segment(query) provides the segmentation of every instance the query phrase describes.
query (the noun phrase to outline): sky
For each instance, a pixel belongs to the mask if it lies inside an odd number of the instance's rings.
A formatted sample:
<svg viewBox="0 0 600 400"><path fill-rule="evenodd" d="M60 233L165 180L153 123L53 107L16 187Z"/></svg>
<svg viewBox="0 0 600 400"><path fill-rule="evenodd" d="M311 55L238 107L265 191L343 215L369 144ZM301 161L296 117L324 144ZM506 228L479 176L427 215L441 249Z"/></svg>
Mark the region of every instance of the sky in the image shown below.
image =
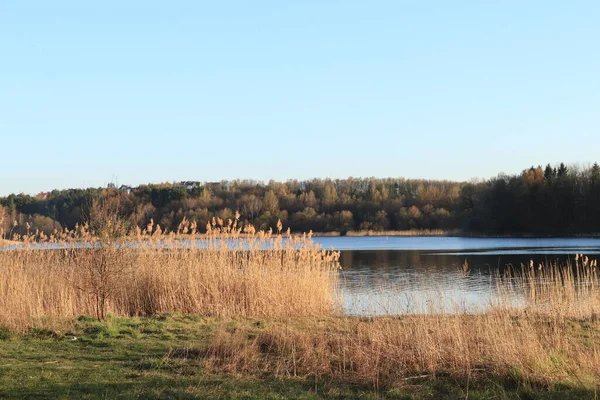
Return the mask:
<svg viewBox="0 0 600 400"><path fill-rule="evenodd" d="M586 165L600 159L600 1L328 1L101 1L0 1L0 195L23 192L31 194L56 189L103 186L110 182L133 185L186 180L211 181L237 179L274 180L359 177L395 177L464 180L516 173L532 165L563 162Z"/></svg>

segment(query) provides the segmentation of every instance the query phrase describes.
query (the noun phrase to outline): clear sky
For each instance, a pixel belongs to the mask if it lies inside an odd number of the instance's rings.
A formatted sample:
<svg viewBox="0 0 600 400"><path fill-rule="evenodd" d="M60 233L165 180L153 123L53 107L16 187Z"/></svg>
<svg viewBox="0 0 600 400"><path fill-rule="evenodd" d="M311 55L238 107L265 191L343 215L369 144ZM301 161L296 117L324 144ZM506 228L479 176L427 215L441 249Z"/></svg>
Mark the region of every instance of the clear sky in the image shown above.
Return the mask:
<svg viewBox="0 0 600 400"><path fill-rule="evenodd" d="M0 195L16 192L35 193L56 188L100 186L112 181L129 184L186 180L332 178L354 176L465 179L517 172L531 165L562 162L586 164L600 159L600 1L281 1L0 1Z"/></svg>

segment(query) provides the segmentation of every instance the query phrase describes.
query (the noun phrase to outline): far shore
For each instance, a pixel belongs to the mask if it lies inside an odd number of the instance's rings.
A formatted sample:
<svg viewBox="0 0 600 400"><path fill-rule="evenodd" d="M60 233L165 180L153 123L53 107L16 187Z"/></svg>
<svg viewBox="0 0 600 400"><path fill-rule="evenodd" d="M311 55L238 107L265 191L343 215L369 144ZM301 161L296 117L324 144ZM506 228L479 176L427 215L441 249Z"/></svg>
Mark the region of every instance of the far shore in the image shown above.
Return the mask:
<svg viewBox="0 0 600 400"><path fill-rule="evenodd" d="M335 237L443 237L495 239L505 238L508 239L512 238L519 239L544 239L579 238L600 239L600 232L596 233L580 233L560 235L549 235L526 233L500 234L489 234L469 232L458 230L415 230L396 230L384 231L362 230L352 230L345 232L336 231L330 232L312 232L312 237L318 238ZM229 238L233 236L227 234L219 235L208 235L204 233L190 234L182 234L180 233L170 237L176 240L205 239L209 237L214 238ZM0 238L0 249L4 247L20 245L25 242L21 240L12 240ZM244 233L236 235L236 237L251 237L251 235ZM291 233L295 237L306 235L308 233ZM73 238L74 242L81 239ZM147 236L147 240L152 236ZM32 243L37 242L33 239ZM285 233L281 234L285 237Z"/></svg>
<svg viewBox="0 0 600 400"><path fill-rule="evenodd" d="M560 235L525 233L491 234L468 232L457 230L418 230L396 231L382 231L362 230L360 231L349 231L344 234L340 232L319 232L313 233L313 237L340 237L344 236L351 237L448 237L471 238L528 238L532 239L571 238L600 238L600 232L594 233L575 233Z"/></svg>
<svg viewBox="0 0 600 400"><path fill-rule="evenodd" d="M14 245L22 243L23 242L12 240L4 239L0 238L0 246L5 245Z"/></svg>
<svg viewBox="0 0 600 400"><path fill-rule="evenodd" d="M345 236L355 237L368 236L408 236L406 237L415 236L457 236L461 233L457 231L453 231L434 229L433 230L427 229L420 230L418 229L411 229L413 230L393 231L376 231L370 230L348 231Z"/></svg>

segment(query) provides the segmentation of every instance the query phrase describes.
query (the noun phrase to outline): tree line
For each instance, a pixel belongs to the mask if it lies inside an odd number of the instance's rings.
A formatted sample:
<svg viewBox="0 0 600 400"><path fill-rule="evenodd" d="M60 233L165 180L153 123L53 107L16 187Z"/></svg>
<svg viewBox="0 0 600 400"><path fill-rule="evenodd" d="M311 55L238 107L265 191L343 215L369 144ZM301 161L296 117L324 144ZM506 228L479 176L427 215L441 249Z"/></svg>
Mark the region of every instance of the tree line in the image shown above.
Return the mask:
<svg viewBox="0 0 600 400"><path fill-rule="evenodd" d="M438 229L459 231L466 234L514 234L567 235L596 233L600 231L600 168L597 163L588 168L573 168L561 163L557 166L531 167L515 175L499 175L492 179L473 182L461 182L394 178L378 179L372 178L324 179L265 183L247 180L226 181L188 185L182 184L150 184L137 187L56 190L35 196L12 194L0 199L0 227L5 234L40 231L47 233L65 228L71 229L86 220L93 198L107 195L118 200L121 212L139 226L145 226L152 221L159 224L162 230L175 230L184 219L196 223L201 233L213 218L233 219L238 212L242 222L249 223L262 230L275 229L279 221L294 232L331 232L405 230Z"/></svg>

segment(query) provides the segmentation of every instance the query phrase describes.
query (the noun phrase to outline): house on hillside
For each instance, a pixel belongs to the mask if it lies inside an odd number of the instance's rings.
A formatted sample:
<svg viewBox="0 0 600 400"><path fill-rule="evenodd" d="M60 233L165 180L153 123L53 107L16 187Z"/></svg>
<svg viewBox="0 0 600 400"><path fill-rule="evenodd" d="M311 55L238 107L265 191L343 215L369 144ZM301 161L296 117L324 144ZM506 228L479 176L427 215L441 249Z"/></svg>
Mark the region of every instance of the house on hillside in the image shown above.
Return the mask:
<svg viewBox="0 0 600 400"><path fill-rule="evenodd" d="M119 191L123 192L127 192L125 193L130 194L132 190L132 187L128 185L122 185L119 187Z"/></svg>
<svg viewBox="0 0 600 400"><path fill-rule="evenodd" d="M185 186L186 190L189 191L190 191L201 186L201 183L197 181L183 181L179 183L181 184L179 185Z"/></svg>

